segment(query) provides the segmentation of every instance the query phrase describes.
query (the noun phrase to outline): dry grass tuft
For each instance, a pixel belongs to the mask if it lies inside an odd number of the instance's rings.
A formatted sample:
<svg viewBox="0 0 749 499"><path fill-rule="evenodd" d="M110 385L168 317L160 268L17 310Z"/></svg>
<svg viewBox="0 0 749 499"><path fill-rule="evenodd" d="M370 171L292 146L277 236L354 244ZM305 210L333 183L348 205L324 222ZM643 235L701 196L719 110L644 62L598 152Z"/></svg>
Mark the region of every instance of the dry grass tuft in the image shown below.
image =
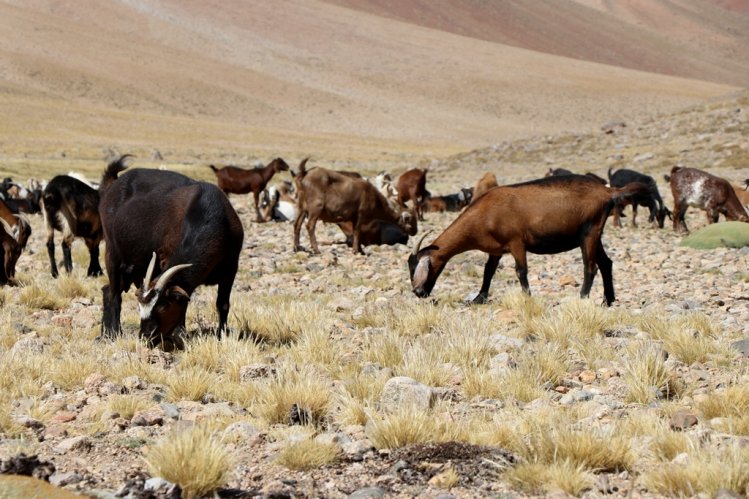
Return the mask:
<svg viewBox="0 0 749 499"><path fill-rule="evenodd" d="M434 412L421 411L411 407L405 407L395 412L384 415L372 415L369 419L369 425L367 429L368 436L377 449L395 449L410 444L417 443L455 441L467 441L467 435L461 425L456 424L442 420Z"/></svg>
<svg viewBox="0 0 749 499"><path fill-rule="evenodd" d="M593 474L583 467L568 461L562 461L549 464L535 463L521 463L505 472L502 477L510 482L513 486L526 493L540 495L557 490L563 491L573 496L580 496L582 492L590 488L594 482Z"/></svg>
<svg viewBox="0 0 749 499"><path fill-rule="evenodd" d="M641 343L629 349L623 360L624 364L623 378L629 389L626 401L646 404L660 398L670 398L678 395L678 388L672 374L666 365L662 350L655 345L648 343Z"/></svg>
<svg viewBox="0 0 749 499"><path fill-rule="evenodd" d="M52 287L46 288L32 283L31 285L23 287L19 295L19 303L24 305L31 309L59 310L65 308L68 304L69 300L64 297L59 295Z"/></svg>
<svg viewBox="0 0 749 499"><path fill-rule="evenodd" d="M330 383L322 380L320 374L310 369L295 370L287 367L279 372L269 384L261 388L257 404L260 416L269 424L289 424L292 407L297 407L298 414L304 424L322 424L329 414L331 407L331 396Z"/></svg>
<svg viewBox="0 0 749 499"><path fill-rule="evenodd" d="M122 394L120 395L113 395L107 398L107 406L108 410L118 413L122 417L129 420L138 412L144 410L154 404L142 395L128 394Z"/></svg>
<svg viewBox="0 0 749 499"><path fill-rule="evenodd" d="M56 285L60 295L69 300L76 298L89 296L89 291L85 284L78 278L74 275L62 275L56 280Z"/></svg>
<svg viewBox="0 0 749 499"><path fill-rule="evenodd" d="M145 457L149 471L152 475L161 477L180 486L186 499L205 496L225 484L233 467L233 463L229 452L214 432L210 431L203 426L197 426L182 432L165 438L153 446Z"/></svg>
<svg viewBox="0 0 749 499"><path fill-rule="evenodd" d="M321 467L335 462L341 455L340 447L335 444L317 442L313 439L307 439L302 441L294 443L284 448L279 454L276 460L277 463L292 470L300 471L304 471Z"/></svg>
<svg viewBox="0 0 749 499"><path fill-rule="evenodd" d="M167 387L169 399L174 401L183 400L200 401L206 394L210 392L221 382L217 375L196 367L187 367L178 369L169 373L164 381Z"/></svg>
<svg viewBox="0 0 749 499"><path fill-rule="evenodd" d="M283 345L296 341L305 329L316 326L326 329L327 320L324 308L318 302L302 302L295 296L274 295L263 297L255 296L251 299L236 301L235 311L239 324L239 330L242 335L247 335L260 343L266 343L272 345Z"/></svg>

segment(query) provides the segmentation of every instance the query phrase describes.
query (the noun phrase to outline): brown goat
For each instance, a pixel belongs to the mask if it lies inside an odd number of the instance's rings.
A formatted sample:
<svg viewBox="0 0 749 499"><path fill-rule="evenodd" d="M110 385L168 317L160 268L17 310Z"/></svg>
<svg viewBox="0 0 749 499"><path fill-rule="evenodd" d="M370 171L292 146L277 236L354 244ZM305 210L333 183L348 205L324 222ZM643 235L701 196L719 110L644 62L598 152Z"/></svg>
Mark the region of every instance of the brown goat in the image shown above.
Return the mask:
<svg viewBox="0 0 749 499"><path fill-rule="evenodd" d="M424 220L421 205L425 199L431 196L426 189L426 183L427 169L412 169L405 172L399 177L397 185L397 202L401 207L406 208L406 201L412 201L418 220Z"/></svg>
<svg viewBox="0 0 749 499"><path fill-rule="evenodd" d="M486 172L478 182L474 188L473 192L473 196L471 204L475 203L478 198L480 197L490 189L498 186L497 180L495 174L490 172Z"/></svg>
<svg viewBox="0 0 749 499"><path fill-rule="evenodd" d="M274 158L267 166L248 170L234 166L226 166L222 168L217 168L213 165L209 165L217 177L217 183L219 188L226 194L244 194L252 192L255 204L256 218L257 223L263 221L259 209L259 196L275 173L290 170L288 165L282 158Z"/></svg>
<svg viewBox="0 0 749 499"><path fill-rule="evenodd" d="M580 296L588 297L598 267L602 273L605 301L609 306L615 299L612 274L612 263L604 250L601 239L607 217L617 201L646 191L647 187L641 184L632 184L620 189L611 189L586 176L568 175L548 177L524 183L493 188L470 206L429 246L420 249L421 240L408 261L413 292L420 297L428 296L448 261L455 255L471 250L480 250L489 254L484 271L482 287L473 303L483 303L487 300L490 284L502 255L510 252L515 260L517 276L524 292L530 294L527 276L527 252L538 254L554 254L581 247L585 274Z"/></svg>
<svg viewBox="0 0 749 499"><path fill-rule="evenodd" d="M414 235L417 229L415 217L409 210L396 211L391 208L383 195L377 191L376 187L367 181L357 177L322 168L305 169L306 158L300 165L295 181L298 194L298 212L294 224L294 250L301 251L299 242L302 222L308 217L307 230L313 252L320 253L315 234L315 226L318 220L331 223L351 222L353 226L352 246L354 253L362 253L361 229L374 219L397 224L409 235Z"/></svg>
<svg viewBox="0 0 749 499"><path fill-rule="evenodd" d="M732 183L731 185L736 195L740 202L745 208L749 207L749 191L747 190L747 186L746 182L744 186L740 186Z"/></svg>
<svg viewBox="0 0 749 499"><path fill-rule="evenodd" d="M18 241L18 232L5 221L4 219L0 218L0 250L2 253L2 261L3 265L0 268L0 285L7 285L5 284L15 285L15 270L16 264L22 252L22 248Z"/></svg>
<svg viewBox="0 0 749 499"><path fill-rule="evenodd" d="M674 166L671 171L671 176L663 176L670 184L674 200L673 221L675 231L689 232L684 219L686 211L689 206L697 207L706 211L708 223L717 223L721 213L730 221L736 221L749 222L749 216L730 183L724 179L698 169Z"/></svg>
<svg viewBox="0 0 749 499"><path fill-rule="evenodd" d="M17 242L21 248L21 250L25 249L29 238L31 234L31 227L27 219L19 215L13 213L4 201L0 200L0 219L4 220L9 225L10 233Z"/></svg>

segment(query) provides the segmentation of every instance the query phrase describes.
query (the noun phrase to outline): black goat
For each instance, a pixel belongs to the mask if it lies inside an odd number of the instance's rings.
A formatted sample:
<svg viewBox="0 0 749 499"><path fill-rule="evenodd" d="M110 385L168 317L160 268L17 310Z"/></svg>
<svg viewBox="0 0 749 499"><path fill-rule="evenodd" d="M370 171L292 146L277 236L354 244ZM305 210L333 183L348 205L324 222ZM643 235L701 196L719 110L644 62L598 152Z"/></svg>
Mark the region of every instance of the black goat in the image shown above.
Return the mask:
<svg viewBox="0 0 749 499"><path fill-rule="evenodd" d="M99 245L103 236L98 208L99 202L99 192L79 180L66 175L60 175L53 178L44 189L42 196L42 210L47 230L47 246L50 262L52 276L56 278L59 274L55 259L54 230L63 232L62 248L63 252L63 265L69 274L72 270L71 246L75 237L82 237L87 245L90 255L90 262L87 272L87 276L97 276L103 274L99 262ZM125 160L124 156L115 163Z"/></svg>
<svg viewBox="0 0 749 499"><path fill-rule="evenodd" d="M665 205L658 190L657 184L652 177L633 170L625 169L620 169L612 173L612 169L609 167L608 174L609 182L610 186L618 188L623 187L631 183L638 182L647 186L649 190L647 194L633 196L632 198L620 200L612 211L614 219L613 222L615 226L621 227L620 217L627 204L631 204L633 212L632 222L632 226L636 228L636 223L637 209L638 205L647 207L650 211L649 222L657 222L659 228L663 228L666 216L671 217L671 213Z"/></svg>
<svg viewBox="0 0 749 499"><path fill-rule="evenodd" d="M102 335L111 337L121 332L120 314L122 295L134 283L138 288L137 297L140 314L140 335L151 347L161 341L165 348L181 347L180 331L184 329L187 306L191 295L199 285L218 285L216 305L219 318L218 332L225 330L229 311L229 298L237 270L244 234L241 222L225 194L215 185L194 180L175 172L161 170L135 169L118 176L126 167L120 162L114 162L107 167L101 183L101 204L102 224L106 240L105 261L109 283L103 287L103 308Z"/></svg>

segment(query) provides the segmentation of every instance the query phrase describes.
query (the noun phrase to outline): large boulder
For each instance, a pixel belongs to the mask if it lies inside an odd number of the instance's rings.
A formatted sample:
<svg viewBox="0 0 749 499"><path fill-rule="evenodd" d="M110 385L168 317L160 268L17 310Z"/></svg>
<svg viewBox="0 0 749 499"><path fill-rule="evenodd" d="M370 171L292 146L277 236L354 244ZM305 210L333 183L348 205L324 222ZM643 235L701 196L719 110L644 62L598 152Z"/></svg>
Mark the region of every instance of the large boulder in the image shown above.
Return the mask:
<svg viewBox="0 0 749 499"><path fill-rule="evenodd" d="M727 221L706 226L698 230L683 238L680 245L696 249L712 249L721 247L738 248L749 246L749 223L732 221Z"/></svg>

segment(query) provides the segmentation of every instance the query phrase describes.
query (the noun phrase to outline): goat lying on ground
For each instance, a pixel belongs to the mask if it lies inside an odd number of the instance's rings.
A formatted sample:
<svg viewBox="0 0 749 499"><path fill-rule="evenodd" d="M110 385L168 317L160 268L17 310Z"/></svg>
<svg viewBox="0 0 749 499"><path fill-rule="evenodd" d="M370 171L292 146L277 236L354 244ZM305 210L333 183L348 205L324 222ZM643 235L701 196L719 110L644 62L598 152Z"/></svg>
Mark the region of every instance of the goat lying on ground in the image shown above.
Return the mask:
<svg viewBox="0 0 749 499"><path fill-rule="evenodd" d="M428 296L448 261L455 255L471 250L480 250L489 254L484 271L482 287L474 302L483 303L487 300L490 284L502 255L511 252L516 264L516 273L524 292L529 293L526 253L554 254L581 247L585 274L580 296L588 297L596 271L600 268L603 280L605 301L609 306L615 299L612 274L612 263L603 248L601 237L609 213L617 201L648 192L647 187L641 184L632 184L620 189L611 189L586 176L566 175L548 177L524 183L493 188L470 206L429 246L421 248L421 240L408 261L413 292L420 297Z"/></svg>
<svg viewBox="0 0 749 499"><path fill-rule="evenodd" d="M134 283L138 288L137 297L140 314L140 336L153 346L161 340L165 347L182 346L178 332L184 329L187 306L193 292L200 285L218 285L216 306L219 318L218 333L225 330L230 306L229 299L236 273L244 234L241 222L227 197L213 184L199 182L177 173L163 170L136 169L117 176L125 167L118 161L108 166L101 183L101 207L102 223L106 239L106 266L109 283L103 287L103 306L102 335L111 337L121 332L120 314L122 295Z"/></svg>
<svg viewBox="0 0 749 499"><path fill-rule="evenodd" d="M414 205L414 209L418 220L424 220L421 205L425 199L429 197L430 193L426 189L426 183L427 169L412 169L405 172L399 177L397 185L397 202L401 207L406 208L406 202L412 201Z"/></svg>
<svg viewBox="0 0 749 499"><path fill-rule="evenodd" d="M440 196L431 196L426 198L422 203L422 212L459 212L472 201L473 188L462 188L458 193Z"/></svg>
<svg viewBox="0 0 749 499"><path fill-rule="evenodd" d="M261 216L264 221L293 221L296 217L297 210L296 206L297 200L291 193L291 182L285 181L279 186L272 186L264 190L261 197L261 207L260 205Z"/></svg>
<svg viewBox="0 0 749 499"><path fill-rule="evenodd" d="M670 176L666 175L664 177L670 184L674 200L673 221L675 231L688 231L684 218L686 211L689 206L697 207L706 211L708 223L717 223L721 213L730 221L736 221L749 222L749 216L736 195L735 191L727 180L698 169L674 166Z"/></svg>
<svg viewBox="0 0 749 499"><path fill-rule="evenodd" d="M374 220L362 225L360 232L360 243L362 246L379 245L384 245L407 244L409 236L400 226L394 223L381 220ZM346 236L346 245L352 248L353 242L353 223L348 221L337 224Z"/></svg>
<svg viewBox="0 0 749 499"><path fill-rule="evenodd" d="M44 189L42 197L42 209L47 231L47 246L50 262L52 276L56 278L59 274L55 259L54 230L63 232L62 248L63 252L63 264L67 273L72 271L71 245L75 237L82 237L87 245L90 255L90 262L87 272L87 276L95 276L103 274L99 262L99 244L103 236L98 208L99 202L99 192L81 181L66 175L60 175L53 178ZM117 159L114 163L123 163L129 154Z"/></svg>
<svg viewBox="0 0 749 499"><path fill-rule="evenodd" d="M252 192L255 204L256 218L257 222L263 222L259 209L259 196L275 173L290 170L288 165L282 158L276 158L264 167L252 169L248 170L234 166L227 166L219 169L212 165L208 165L216 175L218 187L226 194L244 194Z"/></svg>
<svg viewBox="0 0 749 499"><path fill-rule="evenodd" d="M657 222L659 228L663 228L664 224L665 218L671 216L671 212L666 208L659 192L655 181L651 176L627 169L620 169L613 173L610 167L608 173L609 185L613 187L623 187L628 184L634 182L638 182L647 185L649 189L649 193L644 196L635 196L628 200L617 204L613 211L613 222L615 226L621 227L620 217L627 204L632 204L633 215L631 223L633 227L636 227L637 205L648 207L650 213L648 221L652 223Z"/></svg>
<svg viewBox="0 0 749 499"><path fill-rule="evenodd" d="M305 169L306 159L300 165L298 174L295 179L298 196L298 213L294 223L294 251L301 251L299 241L302 222L308 217L307 230L313 252L320 253L315 234L315 226L318 220L331 223L351 222L353 235L352 246L354 253L362 253L362 242L361 238L362 228L374 220L379 220L396 224L408 235L414 235L417 230L417 223L414 214L409 210L396 211L391 208L386 200L370 182L356 176L321 168Z"/></svg>

